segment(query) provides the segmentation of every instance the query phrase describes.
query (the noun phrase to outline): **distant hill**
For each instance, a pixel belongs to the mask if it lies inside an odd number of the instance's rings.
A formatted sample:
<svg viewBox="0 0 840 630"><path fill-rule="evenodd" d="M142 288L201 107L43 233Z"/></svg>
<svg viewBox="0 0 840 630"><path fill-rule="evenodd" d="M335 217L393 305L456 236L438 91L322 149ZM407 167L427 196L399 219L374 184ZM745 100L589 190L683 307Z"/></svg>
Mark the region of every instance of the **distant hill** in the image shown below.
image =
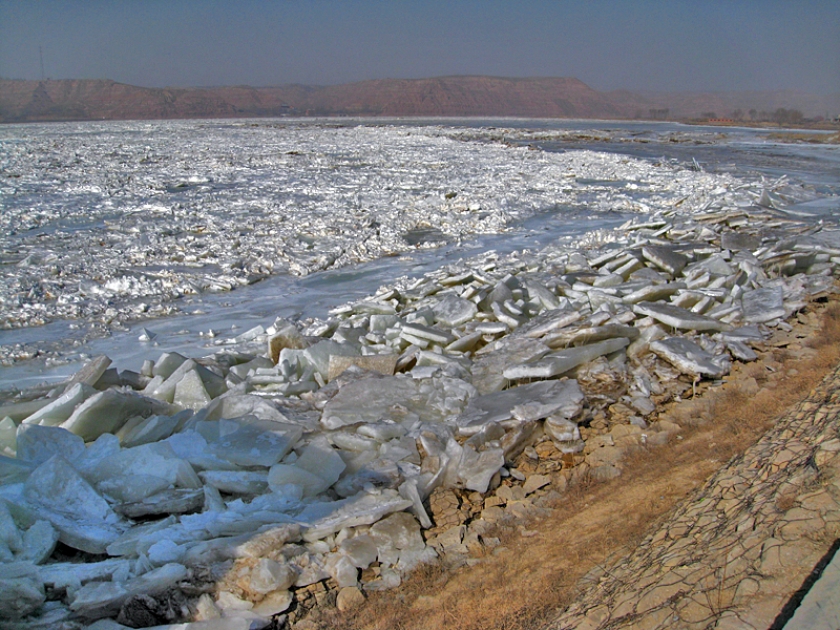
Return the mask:
<svg viewBox="0 0 840 630"><path fill-rule="evenodd" d="M712 112L721 117L728 117L739 108L747 119L749 111L772 111L781 107L800 110L807 116L837 116L840 112L840 95L819 96L793 92L675 93L598 92L575 78L508 78L477 76L456 76L413 80L387 79L331 86L284 85L275 87L147 88L123 84L108 80L48 80L44 81L0 80L0 122L83 120L220 118L296 115L341 116L495 116L614 119L646 118L694 118Z"/></svg>

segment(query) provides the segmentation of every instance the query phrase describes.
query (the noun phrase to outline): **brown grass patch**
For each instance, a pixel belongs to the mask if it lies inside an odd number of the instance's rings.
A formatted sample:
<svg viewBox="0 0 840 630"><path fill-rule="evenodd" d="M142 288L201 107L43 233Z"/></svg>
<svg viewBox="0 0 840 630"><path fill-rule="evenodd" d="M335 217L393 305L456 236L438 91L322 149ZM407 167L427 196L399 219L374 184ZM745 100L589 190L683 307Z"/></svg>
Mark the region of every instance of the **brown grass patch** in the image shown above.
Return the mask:
<svg viewBox="0 0 840 630"><path fill-rule="evenodd" d="M529 630L542 627L577 597L583 576L596 578L608 569L610 561L631 551L675 506L735 454L741 453L771 427L773 420L809 394L840 359L840 305L835 304L823 309L823 329L806 344L815 351L798 358L797 350L770 350L758 363L736 366L724 385L710 389L697 399L684 402L709 420L686 427L668 446L651 449L640 447L625 458L623 476L605 483L584 482L573 486L553 504L552 516L523 525L538 534L522 538L514 527L503 534L503 547L487 554L480 563L448 572L437 565L419 569L398 590L371 595L363 607L350 615L324 610L311 618L319 627L340 630L422 630L443 628L469 630ZM789 507L786 498L780 495L778 509Z"/></svg>

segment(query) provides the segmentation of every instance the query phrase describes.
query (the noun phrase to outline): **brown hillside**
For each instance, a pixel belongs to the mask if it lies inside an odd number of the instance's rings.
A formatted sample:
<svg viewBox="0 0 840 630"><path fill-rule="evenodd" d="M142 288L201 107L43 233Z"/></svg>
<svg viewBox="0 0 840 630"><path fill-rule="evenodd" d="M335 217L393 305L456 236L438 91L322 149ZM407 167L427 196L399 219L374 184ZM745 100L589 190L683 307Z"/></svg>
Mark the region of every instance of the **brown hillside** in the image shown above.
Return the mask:
<svg viewBox="0 0 840 630"><path fill-rule="evenodd" d="M682 93L639 94L625 91L605 93L596 91L575 78L509 78L474 76L457 76L423 79L384 79L332 86L283 85L274 87L146 88L104 80L55 80L40 81L0 80L0 122L141 119L253 117L286 115L447 116L501 116L547 118L587 118L602 119L649 118L651 110L660 110L658 117L671 119L690 118L709 112L725 118L738 108L747 116L749 110L772 111L779 107L800 109L806 116L836 116L840 111L840 95L821 96L792 92Z"/></svg>

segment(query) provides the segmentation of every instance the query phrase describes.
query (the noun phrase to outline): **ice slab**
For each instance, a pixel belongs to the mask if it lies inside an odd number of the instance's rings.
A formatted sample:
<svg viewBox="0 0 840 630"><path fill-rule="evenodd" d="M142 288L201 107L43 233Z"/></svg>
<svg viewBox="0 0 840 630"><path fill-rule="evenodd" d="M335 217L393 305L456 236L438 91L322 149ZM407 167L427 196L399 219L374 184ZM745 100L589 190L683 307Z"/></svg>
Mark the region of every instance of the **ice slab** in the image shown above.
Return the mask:
<svg viewBox="0 0 840 630"><path fill-rule="evenodd" d="M276 464L269 470L267 478L267 483L272 490L279 492L284 492L286 486L294 486L300 489L303 497L312 497L319 494L329 488L332 484L327 482L321 477L301 468L293 464L289 465L285 464Z"/></svg>
<svg viewBox="0 0 840 630"><path fill-rule="evenodd" d="M0 501L0 544L5 545L5 548L12 552L19 553L23 548L23 538L5 502ZM9 561L7 559L1 561Z"/></svg>
<svg viewBox="0 0 840 630"><path fill-rule="evenodd" d="M411 501L403 499L396 491L387 489L375 494L361 493L343 500L308 505L297 517L304 528L303 535L304 540L311 542L322 539L346 527L356 527L362 525L369 525L389 514L407 509L412 505Z"/></svg>
<svg viewBox="0 0 840 630"><path fill-rule="evenodd" d="M262 494L268 489L268 471L239 471L207 470L198 474L204 482L222 492L237 494L253 495Z"/></svg>
<svg viewBox="0 0 840 630"><path fill-rule="evenodd" d="M15 457L17 448L16 437L18 426L10 417L7 416L0 419L0 454Z"/></svg>
<svg viewBox="0 0 840 630"><path fill-rule="evenodd" d="M323 340L305 349L292 351L292 353L297 354L318 372L323 379L328 379L329 375L329 370L330 358L335 355L352 356L358 356L360 353L356 348L348 344L341 344L331 340ZM281 352L281 361L284 355L287 351Z"/></svg>
<svg viewBox="0 0 840 630"><path fill-rule="evenodd" d="M641 250L642 256L656 266L670 274L673 277L679 275L689 262L688 258L683 254L668 248L652 245L645 245Z"/></svg>
<svg viewBox="0 0 840 630"><path fill-rule="evenodd" d="M61 542L77 549L91 553L104 553L106 546L119 536L118 524L120 520L107 503L60 455L56 455L34 470L24 484L23 494L28 506L32 508L37 518L49 521L58 531Z"/></svg>
<svg viewBox="0 0 840 630"><path fill-rule="evenodd" d="M87 363L66 382L65 387L65 391L72 389L78 384L84 384L90 386L94 386L111 364L111 359L103 355L92 359Z"/></svg>
<svg viewBox="0 0 840 630"><path fill-rule="evenodd" d="M784 307L784 294L781 287L768 287L745 292L741 297L741 301L745 321L756 324L763 323L785 317L787 313Z"/></svg>
<svg viewBox="0 0 840 630"><path fill-rule="evenodd" d="M438 324L447 328L455 328L473 319L478 311L477 306L472 302L451 294L445 297L433 307L433 311Z"/></svg>
<svg viewBox="0 0 840 630"><path fill-rule="evenodd" d="M457 466L457 473L464 488L482 493L486 492L493 477L505 464L505 456L503 448L487 448L477 452L471 445L464 445Z"/></svg>
<svg viewBox="0 0 840 630"><path fill-rule="evenodd" d="M327 488L337 481L346 467L345 463L336 451L330 445L325 438L314 440L304 448L294 465L315 475L322 479Z"/></svg>
<svg viewBox="0 0 840 630"><path fill-rule="evenodd" d="M84 383L77 383L68 389L59 397L23 420L27 424L38 424L50 426L58 425L70 418L76 406L97 392L92 387Z"/></svg>
<svg viewBox="0 0 840 630"><path fill-rule="evenodd" d="M60 455L70 461L77 461L85 452L85 443L83 439L65 429L54 426L42 426L35 424L22 424L18 427L17 436L17 458L40 465L54 455Z"/></svg>
<svg viewBox="0 0 840 630"><path fill-rule="evenodd" d="M134 519L147 516L177 514L195 511L204 506L205 500L205 494L204 489L170 488L147 496L138 501L123 503L115 507L115 511L127 517Z"/></svg>
<svg viewBox="0 0 840 630"><path fill-rule="evenodd" d="M172 416L158 415L143 419L128 431L121 431L119 435L121 444L127 448L160 441L168 437L180 426L193 415L191 410L185 410Z"/></svg>
<svg viewBox="0 0 840 630"><path fill-rule="evenodd" d="M681 282L674 282L665 284L654 284L636 290L626 295L622 298L625 303L632 304L645 301L654 302L665 299L686 288L686 284Z"/></svg>
<svg viewBox="0 0 840 630"><path fill-rule="evenodd" d="M81 437L86 441L92 441L104 433L114 433L132 416L170 415L170 406L162 402L134 394L124 393L109 389L90 397L77 407L73 413L61 426Z"/></svg>
<svg viewBox="0 0 840 630"><path fill-rule="evenodd" d="M499 340L481 349L481 354L477 354L471 370L472 374L472 383L480 394L487 394L501 390L507 384L503 372L508 366L537 360L552 351L547 345L538 339L508 337Z"/></svg>
<svg viewBox="0 0 840 630"><path fill-rule="evenodd" d="M71 562L57 562L40 567L40 573L43 583L54 589L60 590L68 587L77 588L88 582L115 579L122 581L126 579L131 569L131 561L122 559L109 559L104 561L83 563Z"/></svg>
<svg viewBox="0 0 840 630"><path fill-rule="evenodd" d="M151 397L166 402L173 402L178 391L186 408L196 405L204 396L209 400L216 398L227 391L227 385L224 379L210 370L190 358L182 362L177 367L162 383L150 382L143 392ZM189 379L178 389L181 382L185 377ZM157 376L162 376L163 372Z"/></svg>
<svg viewBox="0 0 840 630"><path fill-rule="evenodd" d="M360 423L373 423L389 419L393 405L401 404L417 395L417 385L412 378L398 376L378 378L374 377L361 379L344 385L333 398L328 401L324 408L321 420L323 428L333 430L345 426Z"/></svg>
<svg viewBox="0 0 840 630"><path fill-rule="evenodd" d="M351 367L354 366L364 370L376 372L387 376L394 374L399 356L396 354L377 354L375 355L352 356L334 355L330 355L329 365L328 380L332 381Z"/></svg>
<svg viewBox="0 0 840 630"><path fill-rule="evenodd" d="M45 562L52 554L59 539L59 533L48 521L42 520L38 520L23 533L23 547L19 556L20 560L28 561L38 564Z"/></svg>
<svg viewBox="0 0 840 630"><path fill-rule="evenodd" d="M548 379L565 373L578 366L604 355L619 351L630 343L628 338L619 337L605 340L600 342L551 353L537 361L513 366L506 368L503 373L504 377L511 380L534 378Z"/></svg>
<svg viewBox="0 0 840 630"><path fill-rule="evenodd" d="M212 451L217 457L225 459L234 464L244 466L271 466L287 455L300 439L303 433L303 429L297 425L254 418L244 426L212 443Z"/></svg>
<svg viewBox="0 0 840 630"><path fill-rule="evenodd" d="M27 562L15 562L11 563L0 564L0 618L17 619L36 612L46 600L44 586L37 566Z"/></svg>
<svg viewBox="0 0 840 630"><path fill-rule="evenodd" d="M565 380L561 381L545 381L523 385L499 392L473 398L456 421L459 431L463 435L471 435L478 432L486 425L494 423L513 426L530 421L542 419L550 415L559 413L568 418L574 417L582 407L584 396L576 380Z"/></svg>
<svg viewBox="0 0 840 630"><path fill-rule="evenodd" d="M632 306L635 313L646 315L666 325L677 329L699 331L726 331L731 330L732 326L726 323L688 310L674 305L654 302L642 302Z"/></svg>
<svg viewBox="0 0 840 630"><path fill-rule="evenodd" d="M189 463L177 457L171 446L164 441L121 450L105 457L87 474L88 478L95 483L99 490L113 499L125 503L132 503L141 501L153 494L174 486L189 488L199 488L201 483Z"/></svg>
<svg viewBox="0 0 840 630"><path fill-rule="evenodd" d="M341 553L347 557L355 567L362 569L368 568L373 562L377 561L378 555L378 551L377 546L373 539L368 534L361 534L348 539L343 540L340 544L339 548Z"/></svg>
<svg viewBox="0 0 840 630"><path fill-rule="evenodd" d="M687 338L679 337L672 337L652 342L649 349L667 361L683 373L695 376L708 376L714 378L720 378L729 372L731 365L728 359L722 355L717 357L707 352L697 344Z"/></svg>
<svg viewBox="0 0 840 630"><path fill-rule="evenodd" d="M400 512L389 516L379 521L370 528L369 535L377 547L380 564L393 566L397 565L403 552L421 551L426 547L420 532L420 527L417 521L411 514Z"/></svg>
<svg viewBox="0 0 840 630"><path fill-rule="evenodd" d="M212 399L205 386L203 381L197 371L193 369L186 372L176 384L172 397L172 403L181 408L198 410L206 406Z"/></svg>
<svg viewBox="0 0 840 630"><path fill-rule="evenodd" d="M29 475L34 468L33 464L3 455L0 455L0 483L5 484L9 484L24 481Z"/></svg>
<svg viewBox="0 0 840 630"><path fill-rule="evenodd" d="M632 341L639 337L639 331L636 327L619 324L607 324L599 326L587 326L549 336L543 340L550 348L564 348L569 346L589 344L608 339L625 338Z"/></svg>
<svg viewBox="0 0 840 630"><path fill-rule="evenodd" d="M170 563L146 573L136 578L123 582L91 582L81 587L76 593L70 604L70 608L84 617L94 619L114 615L128 598L134 595L154 595L162 592L188 577L189 573L185 566L175 563Z"/></svg>

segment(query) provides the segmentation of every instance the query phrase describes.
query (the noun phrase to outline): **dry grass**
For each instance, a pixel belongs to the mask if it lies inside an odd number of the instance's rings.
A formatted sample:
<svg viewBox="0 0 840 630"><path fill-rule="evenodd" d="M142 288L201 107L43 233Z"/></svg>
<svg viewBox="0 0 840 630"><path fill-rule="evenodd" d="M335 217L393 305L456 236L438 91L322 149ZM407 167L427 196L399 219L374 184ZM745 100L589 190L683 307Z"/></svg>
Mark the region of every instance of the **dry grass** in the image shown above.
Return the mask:
<svg viewBox="0 0 840 630"><path fill-rule="evenodd" d="M349 615L324 610L316 621L319 627L340 630L422 630L443 628L469 630L529 630L540 628L576 598L582 577L604 571L610 559L632 550L678 503L734 455L741 453L764 433L775 418L806 396L840 360L840 304L823 308L823 329L806 344L815 351L800 359L795 351L776 350L767 357L768 361L738 366L723 387L707 390L699 399L682 403L709 420L687 428L667 446L651 450L641 447L626 457L622 476L609 482L575 484L555 503L551 517L523 525L536 534L523 538L515 528L504 533L503 546L476 565L449 572L436 565L420 569L398 590L372 595L362 608ZM769 364L778 369L784 376L773 379ZM785 497L780 497L780 509L784 509Z"/></svg>

